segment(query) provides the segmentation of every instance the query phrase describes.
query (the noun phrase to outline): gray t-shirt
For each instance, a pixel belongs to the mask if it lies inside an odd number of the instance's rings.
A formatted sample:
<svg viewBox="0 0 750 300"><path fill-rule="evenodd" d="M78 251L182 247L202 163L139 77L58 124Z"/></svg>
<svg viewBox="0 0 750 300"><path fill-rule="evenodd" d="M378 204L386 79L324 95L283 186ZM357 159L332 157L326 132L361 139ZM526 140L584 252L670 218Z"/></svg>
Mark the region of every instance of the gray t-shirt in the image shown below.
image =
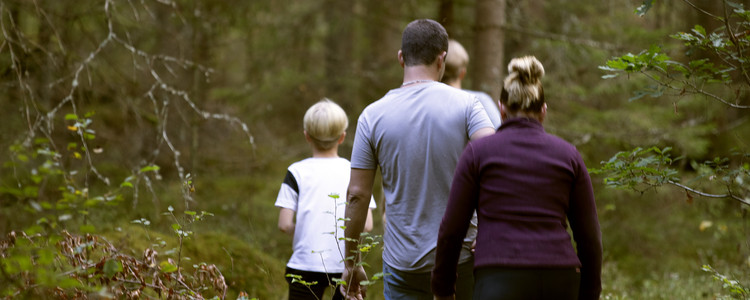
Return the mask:
<svg viewBox="0 0 750 300"><path fill-rule="evenodd" d="M376 169L379 165L382 174L387 221L384 242L383 261L397 270L415 272L429 272L434 264L434 254L439 226L446 208L454 171L458 160L471 135L479 129L493 127L481 103L471 94L438 82L434 82L390 90L384 97L365 108L358 120L351 159L351 168L364 169ZM466 251L462 252L461 263L472 257L468 246L476 233L473 227L467 235Z"/></svg>
<svg viewBox="0 0 750 300"><path fill-rule="evenodd" d="M493 100L490 95L482 91L464 90L475 95L483 106L495 129L499 128L501 124L501 117L497 101Z"/></svg>

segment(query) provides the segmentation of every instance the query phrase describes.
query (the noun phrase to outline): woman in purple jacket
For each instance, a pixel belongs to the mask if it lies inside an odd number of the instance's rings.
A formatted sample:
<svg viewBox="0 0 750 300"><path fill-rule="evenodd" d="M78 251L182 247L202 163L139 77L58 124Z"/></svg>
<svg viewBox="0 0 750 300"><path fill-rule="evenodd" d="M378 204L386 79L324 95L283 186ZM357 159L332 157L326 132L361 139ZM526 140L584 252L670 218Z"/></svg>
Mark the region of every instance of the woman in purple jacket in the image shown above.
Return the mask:
<svg viewBox="0 0 750 300"><path fill-rule="evenodd" d="M496 134L471 143L465 148L455 171L448 205L439 230L435 267L432 276L432 290L437 299L453 299L456 265L462 242L475 209L478 216L478 232L474 262L475 282L474 299L598 299L601 292L601 266L602 256L601 235L590 177L580 155L575 147L562 139L546 133L542 125L547 112L541 80L544 73L543 65L533 56L512 59L508 67L509 74L505 79L500 101L502 124ZM575 243L575 249L567 229L569 224Z"/></svg>

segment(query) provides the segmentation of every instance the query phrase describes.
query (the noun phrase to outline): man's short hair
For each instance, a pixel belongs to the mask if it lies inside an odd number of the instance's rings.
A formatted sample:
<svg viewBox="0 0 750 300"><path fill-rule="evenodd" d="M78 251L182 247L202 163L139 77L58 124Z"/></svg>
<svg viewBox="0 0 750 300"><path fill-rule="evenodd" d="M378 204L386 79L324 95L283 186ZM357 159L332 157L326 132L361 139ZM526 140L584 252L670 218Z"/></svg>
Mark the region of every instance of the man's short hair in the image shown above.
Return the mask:
<svg viewBox="0 0 750 300"><path fill-rule="evenodd" d="M405 65L407 66L424 65L431 65L441 53L448 50L448 35L444 27L434 20L426 19L419 19L408 24L402 35L402 42L401 49Z"/></svg>
<svg viewBox="0 0 750 300"><path fill-rule="evenodd" d="M303 120L304 129L312 141L315 147L322 150L327 150L337 145L339 139L348 127L348 119L346 114L342 108L331 100L324 98L309 108L305 114Z"/></svg>
<svg viewBox="0 0 750 300"><path fill-rule="evenodd" d="M469 56L467 52L461 44L455 40L451 39L449 41L448 52L445 61L445 71L442 79L440 80L446 84L455 80L459 77L461 70L467 67L469 62Z"/></svg>

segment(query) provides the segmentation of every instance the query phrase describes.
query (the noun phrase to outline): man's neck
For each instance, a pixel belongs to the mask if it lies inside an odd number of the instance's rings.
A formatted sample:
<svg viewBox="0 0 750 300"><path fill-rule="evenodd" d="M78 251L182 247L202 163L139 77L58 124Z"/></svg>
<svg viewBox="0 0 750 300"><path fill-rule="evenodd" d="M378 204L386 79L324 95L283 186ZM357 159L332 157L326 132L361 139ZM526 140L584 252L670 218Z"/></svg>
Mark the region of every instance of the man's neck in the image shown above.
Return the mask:
<svg viewBox="0 0 750 300"><path fill-rule="evenodd" d="M404 66L404 77L403 81L404 83L408 82L426 80L438 81L440 74L434 66L430 65L418 65L414 66Z"/></svg>

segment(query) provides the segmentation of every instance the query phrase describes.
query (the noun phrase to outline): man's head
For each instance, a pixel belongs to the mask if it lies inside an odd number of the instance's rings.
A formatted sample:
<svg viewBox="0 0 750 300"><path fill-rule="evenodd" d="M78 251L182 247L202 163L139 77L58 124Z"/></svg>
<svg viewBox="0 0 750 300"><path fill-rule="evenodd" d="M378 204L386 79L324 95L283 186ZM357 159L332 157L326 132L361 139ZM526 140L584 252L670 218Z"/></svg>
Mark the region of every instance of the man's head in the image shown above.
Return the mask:
<svg viewBox="0 0 750 300"><path fill-rule="evenodd" d="M449 84L457 80L463 79L469 62L469 57L467 52L461 44L454 39L449 40L448 53L445 60L445 72L441 81L445 83Z"/></svg>
<svg viewBox="0 0 750 300"><path fill-rule="evenodd" d="M345 112L340 106L328 99L325 98L308 109L303 118L304 128L305 133L315 147L320 150L328 150L339 144L348 126L348 120Z"/></svg>
<svg viewBox="0 0 750 300"><path fill-rule="evenodd" d="M401 51L405 66L428 65L434 63L437 57L448 50L448 35L444 27L435 21L427 19L420 19L414 21L407 25L402 35L402 40Z"/></svg>

